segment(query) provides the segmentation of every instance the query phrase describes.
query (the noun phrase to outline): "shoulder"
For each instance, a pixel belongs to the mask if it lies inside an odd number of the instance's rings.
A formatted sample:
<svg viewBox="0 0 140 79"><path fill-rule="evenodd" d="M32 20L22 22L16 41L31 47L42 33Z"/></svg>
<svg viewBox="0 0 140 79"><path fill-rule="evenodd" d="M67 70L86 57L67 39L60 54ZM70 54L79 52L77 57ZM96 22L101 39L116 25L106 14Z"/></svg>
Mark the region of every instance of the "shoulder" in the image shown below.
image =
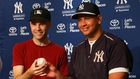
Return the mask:
<svg viewBox="0 0 140 79"><path fill-rule="evenodd" d="M85 46L85 45L88 41L87 38L85 39L79 43L76 47L76 48L80 47Z"/></svg>
<svg viewBox="0 0 140 79"><path fill-rule="evenodd" d="M79 51L84 51L86 46L86 48L89 48L89 44L87 38L82 41L76 46L75 47L73 51L73 53Z"/></svg>
<svg viewBox="0 0 140 79"><path fill-rule="evenodd" d="M124 49L122 50L127 49L128 49L128 47L125 41L126 40L124 40L121 38L117 36L116 36L113 34L106 32L103 34L103 39L102 43L107 44L105 45L109 48L114 48L112 49L117 48L115 49L119 48L117 49Z"/></svg>
<svg viewBox="0 0 140 79"><path fill-rule="evenodd" d="M30 45L33 41L31 40L32 39L28 40L16 43L14 46L15 47L20 47L29 46L29 43Z"/></svg>
<svg viewBox="0 0 140 79"><path fill-rule="evenodd" d="M121 38L113 34L108 32L104 32L102 36L104 37L104 39L108 40L106 41L113 43L111 44L116 43L120 43L125 44L124 40Z"/></svg>
<svg viewBox="0 0 140 79"><path fill-rule="evenodd" d="M54 49L61 50L65 50L64 47L61 46L51 41L52 42L48 45Z"/></svg>
<svg viewBox="0 0 140 79"><path fill-rule="evenodd" d="M104 32L103 34L105 38L106 38L113 41L122 40L121 38L113 34L108 32Z"/></svg>
<svg viewBox="0 0 140 79"><path fill-rule="evenodd" d="M51 41L50 45L58 48L63 48L63 47Z"/></svg>

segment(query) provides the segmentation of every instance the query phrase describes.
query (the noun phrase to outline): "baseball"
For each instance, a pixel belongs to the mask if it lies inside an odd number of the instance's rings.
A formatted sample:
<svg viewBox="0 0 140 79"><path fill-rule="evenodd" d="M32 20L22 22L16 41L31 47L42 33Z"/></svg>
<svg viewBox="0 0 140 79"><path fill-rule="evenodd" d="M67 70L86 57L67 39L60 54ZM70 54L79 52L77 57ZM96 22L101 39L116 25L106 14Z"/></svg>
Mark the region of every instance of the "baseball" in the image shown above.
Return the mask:
<svg viewBox="0 0 140 79"><path fill-rule="evenodd" d="M46 59L44 58L38 58L37 61L37 66L39 66L46 63Z"/></svg>

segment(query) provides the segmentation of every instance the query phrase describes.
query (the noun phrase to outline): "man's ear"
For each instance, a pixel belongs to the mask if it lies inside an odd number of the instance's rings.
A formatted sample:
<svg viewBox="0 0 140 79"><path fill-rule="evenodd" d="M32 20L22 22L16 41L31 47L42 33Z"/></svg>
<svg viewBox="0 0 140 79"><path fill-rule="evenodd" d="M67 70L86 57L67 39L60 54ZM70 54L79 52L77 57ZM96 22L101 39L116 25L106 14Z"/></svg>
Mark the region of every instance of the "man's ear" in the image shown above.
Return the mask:
<svg viewBox="0 0 140 79"><path fill-rule="evenodd" d="M98 17L98 23L101 24L102 20L102 16L100 14L96 17Z"/></svg>
<svg viewBox="0 0 140 79"><path fill-rule="evenodd" d="M50 22L52 21L48 22L48 27L50 28L52 26L52 22Z"/></svg>

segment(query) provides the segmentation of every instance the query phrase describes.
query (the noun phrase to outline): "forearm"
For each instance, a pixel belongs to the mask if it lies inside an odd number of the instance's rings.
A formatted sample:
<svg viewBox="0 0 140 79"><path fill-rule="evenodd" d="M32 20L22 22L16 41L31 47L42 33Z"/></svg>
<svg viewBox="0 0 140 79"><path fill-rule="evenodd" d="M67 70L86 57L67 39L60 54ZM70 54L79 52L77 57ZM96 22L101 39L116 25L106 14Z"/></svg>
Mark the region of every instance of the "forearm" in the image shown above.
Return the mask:
<svg viewBox="0 0 140 79"><path fill-rule="evenodd" d="M110 74L109 73L109 78L107 79L127 79L128 75L128 73L124 72L118 72Z"/></svg>
<svg viewBox="0 0 140 79"><path fill-rule="evenodd" d="M14 79L32 79L33 76L29 71L28 69L26 72L20 75L18 75L14 76Z"/></svg>

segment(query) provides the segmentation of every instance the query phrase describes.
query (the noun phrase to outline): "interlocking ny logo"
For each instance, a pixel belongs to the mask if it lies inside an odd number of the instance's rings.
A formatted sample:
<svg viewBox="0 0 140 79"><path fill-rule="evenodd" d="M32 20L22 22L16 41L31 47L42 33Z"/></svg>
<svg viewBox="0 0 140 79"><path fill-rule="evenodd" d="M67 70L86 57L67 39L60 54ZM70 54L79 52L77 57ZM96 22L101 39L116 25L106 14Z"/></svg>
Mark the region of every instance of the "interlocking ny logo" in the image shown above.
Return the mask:
<svg viewBox="0 0 140 79"><path fill-rule="evenodd" d="M71 42L69 46L67 42L65 46L64 45L66 52L67 50L67 55L71 55L73 50L73 46Z"/></svg>
<svg viewBox="0 0 140 79"><path fill-rule="evenodd" d="M17 2L14 4L15 8L14 13L22 13L23 12L22 7L23 4L21 2Z"/></svg>
<svg viewBox="0 0 140 79"><path fill-rule="evenodd" d="M123 4L123 1L126 5L127 1L128 0L117 0L117 4L120 4L118 3Z"/></svg>
<svg viewBox="0 0 140 79"><path fill-rule="evenodd" d="M67 6L67 10L68 9L72 8L71 9L73 8L72 3L73 0L63 0L64 2L64 7L63 7L65 10Z"/></svg>
<svg viewBox="0 0 140 79"><path fill-rule="evenodd" d="M84 4L81 4L78 9L79 10L83 10L84 8Z"/></svg>
<svg viewBox="0 0 140 79"><path fill-rule="evenodd" d="M104 61L103 58L104 53L102 49L102 51L100 50L95 53L95 57L93 61L96 62L103 62Z"/></svg>

